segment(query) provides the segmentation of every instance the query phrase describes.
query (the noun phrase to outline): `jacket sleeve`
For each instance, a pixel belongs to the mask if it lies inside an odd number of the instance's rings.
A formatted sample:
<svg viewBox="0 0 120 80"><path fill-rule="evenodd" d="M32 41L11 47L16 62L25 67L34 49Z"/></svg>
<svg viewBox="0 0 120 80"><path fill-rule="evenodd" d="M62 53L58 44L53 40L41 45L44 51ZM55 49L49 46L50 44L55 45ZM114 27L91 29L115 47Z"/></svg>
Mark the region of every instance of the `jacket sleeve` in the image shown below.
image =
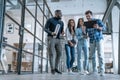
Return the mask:
<svg viewBox="0 0 120 80"><path fill-rule="evenodd" d="M71 40L71 36L69 31L67 27L65 31L66 39L67 41Z"/></svg>
<svg viewBox="0 0 120 80"><path fill-rule="evenodd" d="M50 19L48 19L45 25L45 30L48 34L52 34L53 33L49 30L51 22L50 23Z"/></svg>
<svg viewBox="0 0 120 80"><path fill-rule="evenodd" d="M98 24L101 28L102 26L102 31L106 31L106 27L104 23L99 19L98 20Z"/></svg>

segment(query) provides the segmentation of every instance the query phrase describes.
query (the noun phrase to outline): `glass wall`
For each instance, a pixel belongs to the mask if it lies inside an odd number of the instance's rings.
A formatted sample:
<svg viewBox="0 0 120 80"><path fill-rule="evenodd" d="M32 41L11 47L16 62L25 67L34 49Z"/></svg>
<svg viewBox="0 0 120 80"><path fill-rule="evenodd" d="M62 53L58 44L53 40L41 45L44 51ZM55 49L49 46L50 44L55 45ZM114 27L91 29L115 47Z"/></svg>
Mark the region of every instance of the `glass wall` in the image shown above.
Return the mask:
<svg viewBox="0 0 120 80"><path fill-rule="evenodd" d="M36 0L30 1L32 0L5 0L5 15L3 35L5 42L3 42L4 46L2 46L2 55L4 52L4 64L6 65L0 65L0 70L5 70L7 74L8 73L19 73L17 74L26 73L37 73L48 72L48 60L47 47L46 40L47 42L46 31L45 33L43 29L46 21L49 17L50 16L52 16L52 13L49 13L52 11L49 11L47 3L43 0L38 1ZM2 68L3 67L5 68Z"/></svg>

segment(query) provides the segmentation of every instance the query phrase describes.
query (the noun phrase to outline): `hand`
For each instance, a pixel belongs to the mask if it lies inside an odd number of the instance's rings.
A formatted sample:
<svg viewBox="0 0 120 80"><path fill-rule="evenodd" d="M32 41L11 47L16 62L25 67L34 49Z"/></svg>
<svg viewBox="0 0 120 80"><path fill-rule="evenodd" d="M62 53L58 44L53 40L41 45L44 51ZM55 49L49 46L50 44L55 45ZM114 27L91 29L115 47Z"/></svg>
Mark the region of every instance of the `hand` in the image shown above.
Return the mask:
<svg viewBox="0 0 120 80"><path fill-rule="evenodd" d="M54 32L50 33L54 36L56 36L56 33Z"/></svg>
<svg viewBox="0 0 120 80"><path fill-rule="evenodd" d="M97 29L99 28L98 24L94 24L93 27Z"/></svg>
<svg viewBox="0 0 120 80"><path fill-rule="evenodd" d="M60 34L64 35L66 33L64 31Z"/></svg>
<svg viewBox="0 0 120 80"><path fill-rule="evenodd" d="M70 46L72 46L72 48L75 44L74 45L71 41Z"/></svg>
<svg viewBox="0 0 120 80"><path fill-rule="evenodd" d="M98 24L94 24L93 27L97 29L102 30L102 27L99 27Z"/></svg>
<svg viewBox="0 0 120 80"><path fill-rule="evenodd" d="M70 41L68 41L68 44L73 47L75 44L74 44Z"/></svg>

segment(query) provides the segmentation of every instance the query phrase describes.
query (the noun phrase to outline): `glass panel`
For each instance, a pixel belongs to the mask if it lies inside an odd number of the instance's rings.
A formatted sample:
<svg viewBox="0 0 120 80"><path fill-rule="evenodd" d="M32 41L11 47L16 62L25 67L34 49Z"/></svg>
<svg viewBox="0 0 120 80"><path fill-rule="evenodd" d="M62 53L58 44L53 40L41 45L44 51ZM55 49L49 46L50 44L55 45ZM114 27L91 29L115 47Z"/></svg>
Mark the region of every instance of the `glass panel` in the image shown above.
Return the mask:
<svg viewBox="0 0 120 80"><path fill-rule="evenodd" d="M12 48L7 46L3 46L3 48L2 48L2 54L1 55L2 55L1 62L2 62L2 65L0 65L0 70L4 70L5 71L5 73L11 73L12 72L12 73L15 73L17 71L17 63L16 63L17 62L17 54L18 54L18 51L16 51L15 49ZM2 66L2 65L4 65ZM3 67L3 68L2 68Z"/></svg>
<svg viewBox="0 0 120 80"><path fill-rule="evenodd" d="M40 9L41 8L37 7L37 19L42 25L43 21L43 14Z"/></svg>
<svg viewBox="0 0 120 80"><path fill-rule="evenodd" d="M23 48L23 50L25 50L29 52L33 53L33 42L34 38L31 34L27 33L24 33L24 39L23 43L25 44Z"/></svg>
<svg viewBox="0 0 120 80"><path fill-rule="evenodd" d="M10 45L15 47L14 43L19 43L19 26L12 21L7 17L5 17L5 21L4 28L5 26L4 31L4 35L2 35L6 38L5 42L6 40L6 43Z"/></svg>
<svg viewBox="0 0 120 80"><path fill-rule="evenodd" d="M43 59L43 72L47 72L48 68L47 65L48 67L47 60L45 59Z"/></svg>
<svg viewBox="0 0 120 80"><path fill-rule="evenodd" d="M35 23L34 25L35 20L29 13L28 11L25 11L25 28L29 31L34 34L34 29ZM26 31L25 32L26 34Z"/></svg>
<svg viewBox="0 0 120 80"><path fill-rule="evenodd" d="M41 41L42 39L42 28L37 22L36 27L36 35Z"/></svg>
<svg viewBox="0 0 120 80"><path fill-rule="evenodd" d="M47 58L48 60L47 50L47 46L45 44L43 47L43 59L44 57L43 62L43 72L46 72L48 69L48 63Z"/></svg>
<svg viewBox="0 0 120 80"><path fill-rule="evenodd" d="M8 2L8 0L6 0L6 13L11 16L15 20L20 24L21 23L21 5L18 2L17 0L10 0L11 3ZM11 3L13 3L11 4ZM12 4L13 4L13 5Z"/></svg>
<svg viewBox="0 0 120 80"><path fill-rule="evenodd" d="M22 71L32 71L32 66L33 58L33 54L23 52L22 55L21 70Z"/></svg>
<svg viewBox="0 0 120 80"><path fill-rule="evenodd" d="M44 38L43 41L44 43L47 43L46 39L47 40L47 33L44 31ZM44 17L44 25L46 24L46 18ZM46 27L44 26L44 27Z"/></svg>
<svg viewBox="0 0 120 80"><path fill-rule="evenodd" d="M40 41L36 39L35 47L35 51L34 55L35 53L34 60L34 72L40 72L41 70L41 54L42 46Z"/></svg>
<svg viewBox="0 0 120 80"><path fill-rule="evenodd" d="M26 2L26 7L35 17L35 2L36 1L32 0L32 3L28 3L28 5Z"/></svg>

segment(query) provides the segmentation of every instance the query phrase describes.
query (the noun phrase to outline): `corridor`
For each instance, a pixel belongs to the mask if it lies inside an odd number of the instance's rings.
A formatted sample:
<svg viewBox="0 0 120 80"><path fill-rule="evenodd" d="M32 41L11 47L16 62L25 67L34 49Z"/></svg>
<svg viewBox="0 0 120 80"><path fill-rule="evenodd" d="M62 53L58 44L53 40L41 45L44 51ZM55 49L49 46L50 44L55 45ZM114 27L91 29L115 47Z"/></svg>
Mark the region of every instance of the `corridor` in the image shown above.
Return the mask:
<svg viewBox="0 0 120 80"><path fill-rule="evenodd" d="M0 80L120 80L120 49L119 51L120 45L120 0L0 0ZM78 28L77 24L79 20L79 18L84 18L82 19L86 22L88 21L85 12L89 10L93 11L93 18L98 19L99 19L104 23L106 27L106 31L102 32L103 33L104 41L104 59L105 67L104 65L105 71L105 75L101 76L98 74L80 75L80 74L76 72L79 71L77 67L77 47L75 47L75 60L71 69L73 72L76 71L75 74L68 74L69 69L67 69L66 58L65 44L69 41L66 40L66 36L65 34L61 36L62 32L59 36L62 51L61 53L60 62L58 66L58 70L59 70L63 73L62 75L56 74L54 75L50 74L51 68L50 69L49 56L49 52L50 54L48 43L49 43L49 39L48 32L45 31L45 25L50 18L55 17L54 11L58 9L58 10L62 11L62 16L61 20L64 24L63 33L64 33L68 26L68 20L73 19L75 23L74 25L76 30L77 26ZM87 67L86 67L89 72L93 71L92 68L90 56L89 57L89 63ZM100 61L96 58L96 63L97 61L96 68L97 68L99 72L100 67L98 62ZM101 26L97 26L95 30L99 32ZM53 38L55 37L52 33L56 32L55 30L50 32ZM82 57L81 61L84 67L83 54ZM90 43L88 43L88 49L90 50ZM53 71L55 70L54 68Z"/></svg>

